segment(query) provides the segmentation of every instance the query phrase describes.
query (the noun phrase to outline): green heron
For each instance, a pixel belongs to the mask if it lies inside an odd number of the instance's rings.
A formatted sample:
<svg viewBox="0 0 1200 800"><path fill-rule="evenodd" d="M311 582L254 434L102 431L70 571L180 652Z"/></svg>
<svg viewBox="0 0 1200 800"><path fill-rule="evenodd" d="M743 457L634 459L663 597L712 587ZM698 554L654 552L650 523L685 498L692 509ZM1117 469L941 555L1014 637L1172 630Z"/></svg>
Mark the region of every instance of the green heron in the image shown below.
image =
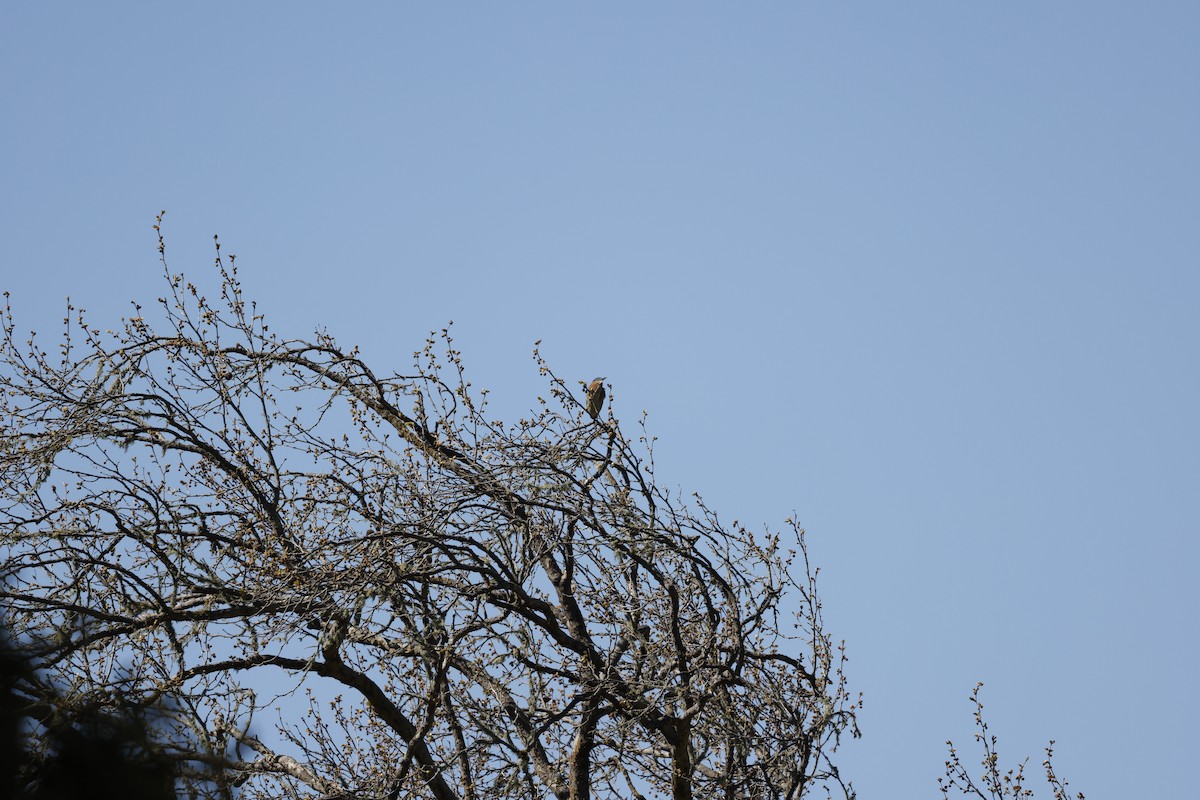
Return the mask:
<svg viewBox="0 0 1200 800"><path fill-rule="evenodd" d="M585 387L586 403L586 410L593 420L598 419L600 413L606 396L604 385L603 386L604 377L598 377Z"/></svg>

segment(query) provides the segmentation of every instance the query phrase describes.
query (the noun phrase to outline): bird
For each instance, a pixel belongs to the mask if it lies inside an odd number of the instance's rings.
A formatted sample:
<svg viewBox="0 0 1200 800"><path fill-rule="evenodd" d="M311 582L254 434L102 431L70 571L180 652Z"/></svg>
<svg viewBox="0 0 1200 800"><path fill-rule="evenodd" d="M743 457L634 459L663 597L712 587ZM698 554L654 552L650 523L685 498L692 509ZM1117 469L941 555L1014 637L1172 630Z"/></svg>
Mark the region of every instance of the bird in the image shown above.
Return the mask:
<svg viewBox="0 0 1200 800"><path fill-rule="evenodd" d="M586 408L587 412L593 420L598 419L600 413L606 396L604 385L603 386L604 377L596 377L592 382L585 387L586 403Z"/></svg>

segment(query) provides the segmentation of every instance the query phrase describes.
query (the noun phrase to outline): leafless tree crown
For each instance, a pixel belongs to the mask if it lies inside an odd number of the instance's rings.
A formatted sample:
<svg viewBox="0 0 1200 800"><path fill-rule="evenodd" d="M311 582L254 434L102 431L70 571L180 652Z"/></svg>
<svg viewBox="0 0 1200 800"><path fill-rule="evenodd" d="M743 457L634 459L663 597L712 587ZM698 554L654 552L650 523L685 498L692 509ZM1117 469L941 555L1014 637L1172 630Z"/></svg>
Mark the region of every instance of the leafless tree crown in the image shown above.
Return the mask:
<svg viewBox="0 0 1200 800"><path fill-rule="evenodd" d="M982 753L980 778L974 778L952 741L947 741L948 756L944 764L944 776L937 780L944 800L950 800L952 795L987 800L1031 800L1035 797L1034 780L1026 775L1027 758L1006 771L1001 768L997 737L991 733L984 717L980 694L983 684L978 682L969 697L974 708L973 716L976 728L974 739ZM1082 792L1071 793L1068 782L1059 776L1053 764L1054 743L1052 739L1044 749L1045 757L1042 763L1043 776L1054 800L1086 800Z"/></svg>
<svg viewBox="0 0 1200 800"><path fill-rule="evenodd" d="M19 693L35 722L81 703L161 709L158 747L177 766L180 790L192 796L399 798L798 798L820 785L848 793L830 759L841 734L857 732L840 649L825 631L801 529L789 519L787 538L725 523L696 496L686 500L658 484L645 426L628 436L610 405L597 421L586 416L579 387L558 377L534 350L545 389L528 418L505 424L489 412L487 391L473 390L448 331L429 338L406 374L380 373L321 331L309 341L279 338L242 294L233 257L223 257L217 244L218 298L166 270L167 296L104 333L70 305L61 342L45 350L38 335L18 335L6 297L0 370L0 544L4 624L15 642L33 654L41 679L26 681Z"/></svg>

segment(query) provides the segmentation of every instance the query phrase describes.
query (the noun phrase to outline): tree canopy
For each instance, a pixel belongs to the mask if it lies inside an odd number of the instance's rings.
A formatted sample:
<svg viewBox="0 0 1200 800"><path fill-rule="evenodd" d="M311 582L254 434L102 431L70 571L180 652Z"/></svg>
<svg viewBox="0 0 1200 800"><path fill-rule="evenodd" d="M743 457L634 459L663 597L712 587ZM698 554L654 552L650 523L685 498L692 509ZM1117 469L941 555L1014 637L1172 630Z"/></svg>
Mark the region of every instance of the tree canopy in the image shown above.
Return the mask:
<svg viewBox="0 0 1200 800"><path fill-rule="evenodd" d="M425 340L405 372L367 361L322 330L307 339L280 337L242 292L234 258L217 253L215 299L168 267L160 232L166 292L107 332L69 305L62 339L50 348L19 333L6 299L0 357L0 535L4 624L38 672L15 687L38 731L74 706L156 709L155 746L175 766L180 790L195 797L429 797L445 800L510 797L800 798L818 786L851 795L831 759L842 736L856 733L857 698L847 689L840 646L826 630L802 528L789 519L781 532L751 530L659 481L644 418L630 425L610 403L592 420L581 383L561 378L534 348L537 379L527 416L507 423L489 411L488 392L474 389L448 329Z"/></svg>

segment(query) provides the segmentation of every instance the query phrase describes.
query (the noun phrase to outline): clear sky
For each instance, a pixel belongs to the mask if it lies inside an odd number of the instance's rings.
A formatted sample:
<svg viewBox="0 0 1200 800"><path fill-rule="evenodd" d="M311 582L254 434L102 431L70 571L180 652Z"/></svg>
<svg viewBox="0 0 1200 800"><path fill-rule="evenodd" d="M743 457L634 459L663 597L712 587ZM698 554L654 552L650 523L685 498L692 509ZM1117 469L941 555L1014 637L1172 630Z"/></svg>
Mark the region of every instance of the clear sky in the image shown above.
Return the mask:
<svg viewBox="0 0 1200 800"><path fill-rule="evenodd" d="M302 336L324 325L344 344L359 344L380 371L405 368L427 332L453 320L472 377L508 418L530 408L542 387L528 353L538 338L557 372L572 378L609 377L617 415L630 424L646 409L664 481L701 494L728 519L776 527L794 510L809 532L832 634L847 641L851 685L865 694L864 735L841 758L864 799L934 797L948 737L965 746L973 733L967 695L977 680L1007 761L1058 739L1057 766L1088 798L1194 797L1200 703L1196 677L1200 487L1200 4L1193 2L569 3L7 3L0 15L0 278L24 328L57 329L68 292L102 326L162 291L151 223L163 208L172 267L206 281L216 232L278 332Z"/></svg>

